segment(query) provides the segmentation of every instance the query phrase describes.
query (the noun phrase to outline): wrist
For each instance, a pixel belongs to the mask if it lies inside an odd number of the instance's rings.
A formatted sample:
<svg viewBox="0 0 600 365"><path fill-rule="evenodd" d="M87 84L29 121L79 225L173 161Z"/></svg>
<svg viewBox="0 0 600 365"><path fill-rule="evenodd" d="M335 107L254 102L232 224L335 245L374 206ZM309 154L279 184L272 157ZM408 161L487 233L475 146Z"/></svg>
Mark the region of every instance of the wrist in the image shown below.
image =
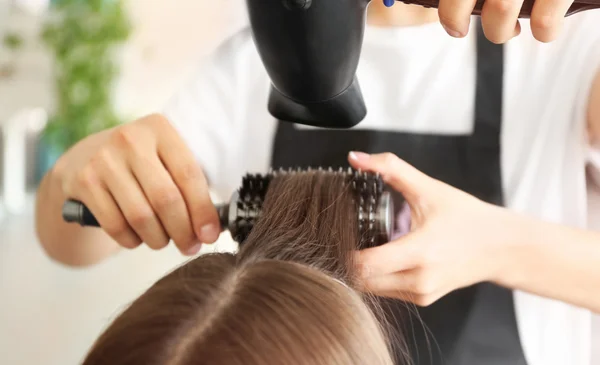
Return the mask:
<svg viewBox="0 0 600 365"><path fill-rule="evenodd" d="M516 213L504 208L496 208L499 209L497 221L501 231L497 235L497 244L499 248L497 255L498 265L496 265L497 269L492 278L492 282L498 285L514 289L519 287L519 283L523 281L532 270L541 240L538 238L543 234L544 230L540 222L520 214Z"/></svg>

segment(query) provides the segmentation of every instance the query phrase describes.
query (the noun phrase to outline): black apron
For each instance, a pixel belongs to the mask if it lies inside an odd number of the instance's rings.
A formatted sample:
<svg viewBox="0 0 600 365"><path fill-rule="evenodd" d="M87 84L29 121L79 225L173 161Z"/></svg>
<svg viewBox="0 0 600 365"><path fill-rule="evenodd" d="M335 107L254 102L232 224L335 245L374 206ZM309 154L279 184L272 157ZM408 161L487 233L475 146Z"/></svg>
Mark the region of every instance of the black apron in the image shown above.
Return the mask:
<svg viewBox="0 0 600 365"><path fill-rule="evenodd" d="M367 130L341 130L296 129L292 123L279 122L275 139L272 158L272 167L347 167L347 153L353 150L373 153L392 152L425 173L488 202L499 205L503 205L503 195L500 162L500 137L502 113L503 67L504 48L500 45L494 45L486 39L480 25L477 38L477 73L474 132L470 135L450 136ZM391 318L397 319L397 327L406 340L414 365L526 365L517 327L512 291L489 283L483 283L451 293L429 307L416 309L396 301L390 308ZM395 198L397 209L402 201L398 194ZM402 358L402 354L396 354L398 361Z"/></svg>
<svg viewBox="0 0 600 365"><path fill-rule="evenodd" d="M279 122L272 157L272 167L348 167L347 156L349 151L363 151L371 153L392 152L425 173L488 202L499 205L503 205L503 196L500 163L500 135L502 116L503 64L504 50L502 46L493 44L486 39L480 25L477 38L477 75L474 130L471 135L449 136L366 130L299 130L291 123ZM405 339L414 365L527 365L517 329L512 291L489 283L483 283L451 293L429 307L417 309L397 301L390 307L390 317L397 320L397 327ZM397 209L403 200L398 194L395 198ZM397 354L397 361L403 358L401 354Z"/></svg>

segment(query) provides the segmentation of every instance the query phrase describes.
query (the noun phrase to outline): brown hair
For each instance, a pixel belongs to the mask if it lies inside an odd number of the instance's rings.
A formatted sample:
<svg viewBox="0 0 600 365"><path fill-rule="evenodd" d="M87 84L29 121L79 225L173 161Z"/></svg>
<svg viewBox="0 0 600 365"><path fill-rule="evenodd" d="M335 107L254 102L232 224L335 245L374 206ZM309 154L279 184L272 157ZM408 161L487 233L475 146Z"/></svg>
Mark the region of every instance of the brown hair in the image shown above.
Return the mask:
<svg viewBox="0 0 600 365"><path fill-rule="evenodd" d="M189 365L270 365L274 364L297 365L389 365L394 364L376 299L357 291L352 252L361 247L354 198L345 176L341 174L320 172L305 172L277 177L271 183L260 218L238 254L221 253L202 256L184 265L160 280L120 315L97 341L85 361L85 365L108 364Z"/></svg>

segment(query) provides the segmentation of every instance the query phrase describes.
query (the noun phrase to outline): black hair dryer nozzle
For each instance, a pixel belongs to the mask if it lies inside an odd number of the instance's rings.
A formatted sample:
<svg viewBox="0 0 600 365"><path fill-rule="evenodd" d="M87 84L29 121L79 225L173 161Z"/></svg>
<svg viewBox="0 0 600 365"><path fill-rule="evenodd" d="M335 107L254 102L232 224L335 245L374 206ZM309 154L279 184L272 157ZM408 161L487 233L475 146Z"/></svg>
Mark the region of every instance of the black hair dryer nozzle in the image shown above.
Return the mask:
<svg viewBox="0 0 600 365"><path fill-rule="evenodd" d="M283 121L291 122L326 128L352 128L366 117L366 108L356 74L361 52L366 21L366 11L369 0L247 0L248 13L255 43L272 83L272 87L268 105L268 109L273 116Z"/></svg>

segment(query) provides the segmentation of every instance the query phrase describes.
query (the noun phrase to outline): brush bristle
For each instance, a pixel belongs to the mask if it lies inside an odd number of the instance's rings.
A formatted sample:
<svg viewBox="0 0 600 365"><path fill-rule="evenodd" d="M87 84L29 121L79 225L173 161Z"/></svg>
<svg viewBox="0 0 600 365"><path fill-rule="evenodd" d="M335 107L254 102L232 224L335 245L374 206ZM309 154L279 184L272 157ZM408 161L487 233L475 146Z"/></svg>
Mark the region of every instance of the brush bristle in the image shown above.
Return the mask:
<svg viewBox="0 0 600 365"><path fill-rule="evenodd" d="M331 174L341 174L347 177L346 181L352 188L355 193L355 201L357 205L359 229L361 240L361 247L374 245L379 232L374 232L377 226L376 215L380 198L383 192L384 185L380 175L350 169L346 170L341 168L336 170L330 168L326 169L318 168L278 170L271 170L266 174L248 174L243 178L238 200L235 204L236 212L234 239L241 244L248 236L253 226L259 218L263 203L271 181L276 177L293 174L312 172Z"/></svg>
<svg viewBox="0 0 600 365"><path fill-rule="evenodd" d="M243 178L241 186L238 193L238 199L234 206L236 210L233 234L233 239L238 242L242 242L246 239L259 216L262 209L262 205L264 201L270 183L273 177L273 173L263 175L261 174L248 174Z"/></svg>
<svg viewBox="0 0 600 365"><path fill-rule="evenodd" d="M383 191L383 182L380 176L373 174L359 171L355 171L352 176L351 181L354 192L355 192L358 215L359 230L362 240L362 245L367 246L372 246L376 244L376 238L379 233L375 231L377 226L376 222L377 212L379 201Z"/></svg>

